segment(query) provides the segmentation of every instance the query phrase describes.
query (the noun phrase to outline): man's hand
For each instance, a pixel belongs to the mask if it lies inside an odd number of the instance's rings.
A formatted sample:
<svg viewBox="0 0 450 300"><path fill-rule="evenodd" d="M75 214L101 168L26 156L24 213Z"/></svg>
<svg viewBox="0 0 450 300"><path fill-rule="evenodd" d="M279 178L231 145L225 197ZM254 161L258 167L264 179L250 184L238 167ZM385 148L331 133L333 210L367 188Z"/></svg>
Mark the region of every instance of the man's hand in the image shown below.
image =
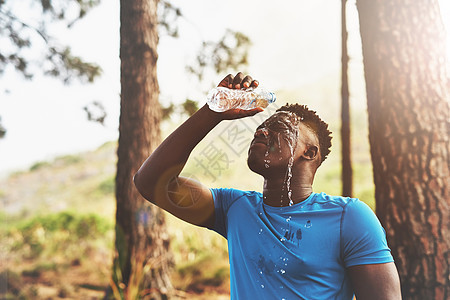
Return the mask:
<svg viewBox="0 0 450 300"><path fill-rule="evenodd" d="M252 88L256 88L259 84L258 80L253 80L251 76L248 75L244 77L243 72L238 72L235 77L231 74L227 75L219 84L218 86L221 87L226 87L232 89L246 89L250 87Z"/></svg>
<svg viewBox="0 0 450 300"><path fill-rule="evenodd" d="M254 88L258 87L259 83L257 80L253 80L251 76L247 75L246 77L241 71L234 76L232 74L228 74L218 85L220 87L224 87L232 89L241 89ZM258 107L251 110L233 109L224 112L216 113L223 120L229 120L242 118L252 116L258 113L263 111L263 109Z"/></svg>

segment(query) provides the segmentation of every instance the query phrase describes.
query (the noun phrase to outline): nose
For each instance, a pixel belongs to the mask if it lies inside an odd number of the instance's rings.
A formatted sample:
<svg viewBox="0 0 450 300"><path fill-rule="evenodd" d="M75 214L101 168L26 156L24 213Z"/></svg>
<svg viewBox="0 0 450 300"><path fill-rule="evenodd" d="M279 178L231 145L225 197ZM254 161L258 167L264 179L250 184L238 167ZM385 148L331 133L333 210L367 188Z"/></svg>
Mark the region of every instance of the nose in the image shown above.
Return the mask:
<svg viewBox="0 0 450 300"><path fill-rule="evenodd" d="M260 137L264 137L264 138L268 137L268 129L264 128L261 128L257 129L254 135L255 138Z"/></svg>

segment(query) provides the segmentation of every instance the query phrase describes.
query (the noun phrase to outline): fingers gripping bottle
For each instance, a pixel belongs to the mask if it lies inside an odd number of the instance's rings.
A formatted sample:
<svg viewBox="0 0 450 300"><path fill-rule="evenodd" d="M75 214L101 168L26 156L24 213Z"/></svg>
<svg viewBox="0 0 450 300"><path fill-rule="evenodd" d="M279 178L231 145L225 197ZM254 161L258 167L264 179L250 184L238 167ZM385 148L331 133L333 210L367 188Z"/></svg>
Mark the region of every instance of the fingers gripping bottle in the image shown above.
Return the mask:
<svg viewBox="0 0 450 300"><path fill-rule="evenodd" d="M257 107L266 108L271 103L276 102L276 97L274 93L258 88L249 88L245 90L241 89L231 89L223 87L218 87L211 90L208 94L207 99L207 103L210 109L217 112L223 112L232 109L237 109L250 110Z"/></svg>

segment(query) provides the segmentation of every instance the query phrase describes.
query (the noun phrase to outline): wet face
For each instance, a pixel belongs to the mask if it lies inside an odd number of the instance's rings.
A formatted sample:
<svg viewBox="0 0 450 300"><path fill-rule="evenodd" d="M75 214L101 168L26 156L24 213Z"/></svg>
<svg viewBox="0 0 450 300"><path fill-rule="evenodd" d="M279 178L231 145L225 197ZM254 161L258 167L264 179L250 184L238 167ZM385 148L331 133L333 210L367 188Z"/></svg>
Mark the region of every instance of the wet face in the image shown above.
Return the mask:
<svg viewBox="0 0 450 300"><path fill-rule="evenodd" d="M270 175L277 176L285 176L287 168L291 167L299 155L298 149L303 147L301 119L295 114L290 112L278 112L265 121L257 128L249 149L248 156L248 166L253 171L264 176Z"/></svg>

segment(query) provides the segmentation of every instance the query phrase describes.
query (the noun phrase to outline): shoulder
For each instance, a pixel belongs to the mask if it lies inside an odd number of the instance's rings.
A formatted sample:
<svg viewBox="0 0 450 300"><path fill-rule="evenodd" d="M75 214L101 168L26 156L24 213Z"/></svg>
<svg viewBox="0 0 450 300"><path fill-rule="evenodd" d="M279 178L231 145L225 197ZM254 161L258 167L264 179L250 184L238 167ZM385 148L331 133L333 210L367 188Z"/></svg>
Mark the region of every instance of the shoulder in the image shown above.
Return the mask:
<svg viewBox="0 0 450 300"><path fill-rule="evenodd" d="M243 213L245 211L251 211L258 203L262 201L262 194L257 192L251 191L244 191L236 189L228 188L210 188L213 197L215 212L215 223L212 229L220 234L226 238L227 238L228 219L229 219L231 211ZM236 208L236 203L242 206L238 209L232 209Z"/></svg>
<svg viewBox="0 0 450 300"><path fill-rule="evenodd" d="M357 203L363 203L363 202L356 198L329 195L325 193L321 192L323 193L315 193L315 195L311 200L311 204L317 204L323 206L330 206L341 207L342 209L346 209L348 205L355 205L356 202Z"/></svg>
<svg viewBox="0 0 450 300"><path fill-rule="evenodd" d="M394 261L387 243L385 231L376 215L368 205L361 201L355 199L355 201L350 201L345 207L341 221L341 239L346 267L357 265L388 263Z"/></svg>
<svg viewBox="0 0 450 300"><path fill-rule="evenodd" d="M214 196L227 197L233 198L234 199L244 197L256 197L261 195L261 193L253 191L247 191L231 188L210 188L211 191Z"/></svg>
<svg viewBox="0 0 450 300"><path fill-rule="evenodd" d="M211 192L213 196L215 203L220 202L226 202L230 206L235 202L241 200L248 200L251 202L256 203L262 201L262 194L258 192L254 191L245 191L237 189L231 188L210 188Z"/></svg>

